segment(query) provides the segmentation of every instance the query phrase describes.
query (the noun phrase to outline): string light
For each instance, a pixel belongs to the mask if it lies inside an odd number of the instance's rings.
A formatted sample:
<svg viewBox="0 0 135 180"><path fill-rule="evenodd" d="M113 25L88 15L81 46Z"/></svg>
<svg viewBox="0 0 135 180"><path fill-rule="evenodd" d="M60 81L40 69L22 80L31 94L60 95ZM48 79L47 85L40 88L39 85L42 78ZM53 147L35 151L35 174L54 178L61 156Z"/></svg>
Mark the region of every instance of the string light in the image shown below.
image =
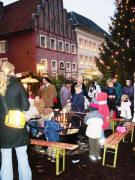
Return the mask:
<svg viewBox="0 0 135 180"><path fill-rule="evenodd" d="M118 35L120 35L120 32L118 32Z"/></svg>
<svg viewBox="0 0 135 180"><path fill-rule="evenodd" d="M117 50L115 53L116 55L119 54Z"/></svg>
<svg viewBox="0 0 135 180"><path fill-rule="evenodd" d="M130 59L129 57L128 61L132 61L131 57Z"/></svg>
<svg viewBox="0 0 135 180"><path fill-rule="evenodd" d="M125 51L123 48L122 51Z"/></svg>

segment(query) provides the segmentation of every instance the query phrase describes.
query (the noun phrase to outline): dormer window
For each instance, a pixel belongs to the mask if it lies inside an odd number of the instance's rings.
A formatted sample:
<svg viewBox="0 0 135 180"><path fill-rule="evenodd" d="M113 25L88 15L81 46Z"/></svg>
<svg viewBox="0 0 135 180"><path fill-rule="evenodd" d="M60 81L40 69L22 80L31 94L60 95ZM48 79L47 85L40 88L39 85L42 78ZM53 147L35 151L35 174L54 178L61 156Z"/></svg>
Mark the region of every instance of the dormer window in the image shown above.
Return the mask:
<svg viewBox="0 0 135 180"><path fill-rule="evenodd" d="M2 41L0 41L0 53L6 53L8 49L7 45L8 45L6 40Z"/></svg>

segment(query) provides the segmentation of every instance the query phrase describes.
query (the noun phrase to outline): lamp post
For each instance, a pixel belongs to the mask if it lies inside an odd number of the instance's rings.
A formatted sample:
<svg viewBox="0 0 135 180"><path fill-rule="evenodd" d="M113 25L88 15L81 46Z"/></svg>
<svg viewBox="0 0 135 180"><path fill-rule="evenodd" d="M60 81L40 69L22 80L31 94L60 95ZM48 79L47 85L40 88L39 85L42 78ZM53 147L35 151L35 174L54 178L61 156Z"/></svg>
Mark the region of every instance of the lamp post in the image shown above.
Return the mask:
<svg viewBox="0 0 135 180"><path fill-rule="evenodd" d="M133 118L132 122L135 122L135 72L133 73L134 81L134 111Z"/></svg>

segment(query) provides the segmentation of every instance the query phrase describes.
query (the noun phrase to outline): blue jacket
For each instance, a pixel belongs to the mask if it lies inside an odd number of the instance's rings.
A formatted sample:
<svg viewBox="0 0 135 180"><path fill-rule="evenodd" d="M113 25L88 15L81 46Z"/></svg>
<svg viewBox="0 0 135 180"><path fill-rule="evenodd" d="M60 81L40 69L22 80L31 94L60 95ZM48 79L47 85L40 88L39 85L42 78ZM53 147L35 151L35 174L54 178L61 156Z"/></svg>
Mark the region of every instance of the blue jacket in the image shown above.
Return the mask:
<svg viewBox="0 0 135 180"><path fill-rule="evenodd" d="M114 86L116 93L117 97L117 101L119 101L121 97L122 93L122 88L120 83L116 82L114 85Z"/></svg>
<svg viewBox="0 0 135 180"><path fill-rule="evenodd" d="M48 141L58 142L59 140L59 131L64 130L64 129L59 123L55 123L57 122L53 119L49 120L51 121L44 121L45 128L44 131L47 142Z"/></svg>
<svg viewBox="0 0 135 180"><path fill-rule="evenodd" d="M98 118L103 119L103 116L96 110L97 111L93 111L87 114L84 120L85 125L86 124L88 119L94 118Z"/></svg>
<svg viewBox="0 0 135 180"><path fill-rule="evenodd" d="M82 92L78 94L74 94L71 100L72 111L83 112L84 110L84 96Z"/></svg>

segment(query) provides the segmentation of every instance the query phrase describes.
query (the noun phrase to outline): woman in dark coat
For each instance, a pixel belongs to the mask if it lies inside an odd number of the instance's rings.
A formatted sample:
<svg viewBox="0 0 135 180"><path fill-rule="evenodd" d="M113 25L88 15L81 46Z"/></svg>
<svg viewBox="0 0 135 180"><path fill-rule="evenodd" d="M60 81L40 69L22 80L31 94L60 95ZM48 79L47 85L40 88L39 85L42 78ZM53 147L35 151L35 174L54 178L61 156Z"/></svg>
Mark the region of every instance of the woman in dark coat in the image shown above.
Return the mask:
<svg viewBox="0 0 135 180"><path fill-rule="evenodd" d="M15 148L17 156L18 163L19 179L20 180L31 180L32 178L31 170L29 166L27 152L27 146L29 143L28 130L27 132L26 124L23 129L13 128L9 127L5 125L5 118L6 112L4 104L5 100L8 107L8 109L18 109L22 111L27 111L29 108L29 104L28 97L21 83L18 82L14 77L14 66L8 62L4 62L1 67L0 78L0 146L2 155L1 174L1 180L13 180L12 156L12 148Z"/></svg>

